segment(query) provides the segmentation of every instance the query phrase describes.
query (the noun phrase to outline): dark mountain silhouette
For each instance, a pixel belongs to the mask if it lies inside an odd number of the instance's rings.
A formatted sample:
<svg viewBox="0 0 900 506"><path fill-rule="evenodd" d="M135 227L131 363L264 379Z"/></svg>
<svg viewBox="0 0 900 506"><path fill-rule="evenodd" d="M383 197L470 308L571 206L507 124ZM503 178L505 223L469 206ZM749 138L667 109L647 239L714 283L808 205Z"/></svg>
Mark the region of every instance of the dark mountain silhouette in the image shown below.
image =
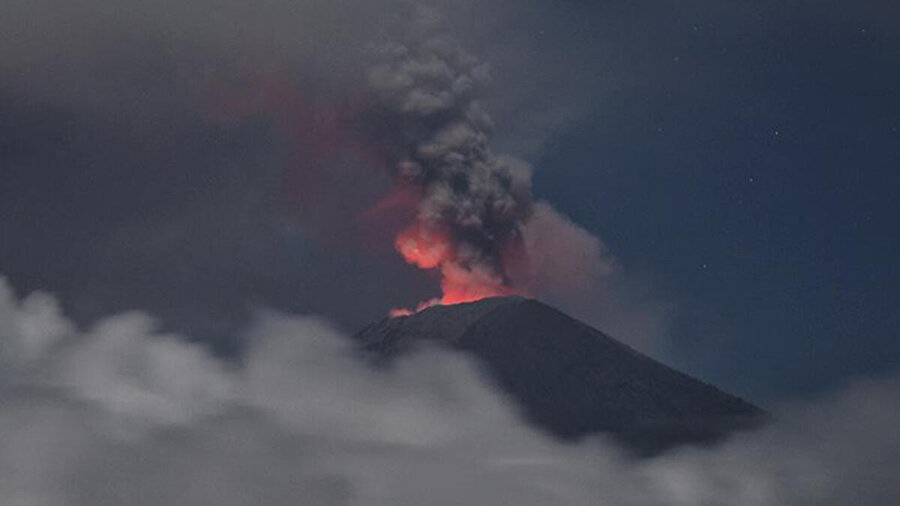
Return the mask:
<svg viewBox="0 0 900 506"><path fill-rule="evenodd" d="M483 362L494 381L515 400L532 423L560 438L571 440L598 433L610 435L641 455L655 454L678 444L715 442L734 430L753 427L765 420L766 414L755 406L657 362L600 332L538 301L517 297L502 297L449 306L437 306L407 317L389 318L370 325L356 335L364 350L387 363L426 340L476 355Z"/></svg>

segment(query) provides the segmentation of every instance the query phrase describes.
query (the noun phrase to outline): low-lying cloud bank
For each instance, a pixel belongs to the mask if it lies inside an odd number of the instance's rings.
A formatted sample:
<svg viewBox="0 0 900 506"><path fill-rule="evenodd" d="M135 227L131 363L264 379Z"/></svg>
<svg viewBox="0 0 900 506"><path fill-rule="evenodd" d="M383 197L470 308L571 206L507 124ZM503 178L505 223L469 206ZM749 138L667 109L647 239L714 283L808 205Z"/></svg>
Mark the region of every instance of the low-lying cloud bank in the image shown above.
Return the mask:
<svg viewBox="0 0 900 506"><path fill-rule="evenodd" d="M702 504L766 505L895 504L900 495L895 477L900 461L900 383L893 378L860 382L817 402L787 406L776 413L779 421L760 431L743 434L713 449L687 448L648 460L634 460L600 438L576 446L560 444L534 431L517 419L514 407L486 384L475 362L443 350L424 350L390 371L374 371L359 360L348 340L327 322L316 317L261 313L246 334L251 346L242 364L225 363L178 336L157 334L152 317L136 312L105 319L86 331L79 331L62 315L53 296L38 293L19 299L5 281L0 283L0 499L8 505L202 504L402 505L511 504L585 505Z"/></svg>

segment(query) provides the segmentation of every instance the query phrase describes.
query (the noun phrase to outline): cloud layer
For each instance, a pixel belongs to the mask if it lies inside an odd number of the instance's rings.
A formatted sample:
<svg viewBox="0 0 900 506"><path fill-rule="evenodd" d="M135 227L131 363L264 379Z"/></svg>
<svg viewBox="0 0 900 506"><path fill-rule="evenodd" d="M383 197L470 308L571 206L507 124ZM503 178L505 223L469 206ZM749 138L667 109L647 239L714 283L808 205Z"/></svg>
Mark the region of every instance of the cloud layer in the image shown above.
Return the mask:
<svg viewBox="0 0 900 506"><path fill-rule="evenodd" d="M488 386L475 363L462 356L435 349L421 351L391 370L371 369L332 325L320 318L263 312L247 334L251 347L244 364L225 363L179 337L156 333L150 317L137 313L114 316L81 333L73 329L49 295L33 294L20 300L6 283L0 284L0 342L4 353L0 402L0 496L11 505L197 504L428 505L496 504L553 505L671 505L890 504L900 498L900 490L893 475L900 462L900 382L890 378L857 383L817 402L786 405L776 413L778 421L760 431L742 434L715 448L685 448L650 460L633 460L602 438L571 446L557 443L520 422L512 405Z"/></svg>

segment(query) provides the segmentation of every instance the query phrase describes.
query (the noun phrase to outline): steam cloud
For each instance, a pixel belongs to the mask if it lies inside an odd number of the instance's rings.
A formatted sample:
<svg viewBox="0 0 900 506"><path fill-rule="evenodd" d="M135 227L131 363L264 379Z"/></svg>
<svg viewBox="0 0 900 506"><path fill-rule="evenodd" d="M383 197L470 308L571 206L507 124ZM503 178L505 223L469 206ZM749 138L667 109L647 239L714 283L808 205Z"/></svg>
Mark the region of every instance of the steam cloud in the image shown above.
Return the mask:
<svg viewBox="0 0 900 506"><path fill-rule="evenodd" d="M389 371L369 369L332 325L322 319L262 312L247 334L252 345L243 365L225 363L179 337L155 332L152 318L142 313L117 314L80 333L60 312L53 296L35 293L19 301L5 282L0 281L0 337L4 357L0 371L0 496L5 504L45 506L143 504L205 504L395 505L399 504L648 505L726 504L743 506L796 505L895 504L900 495L894 474L900 462L900 382L890 378L858 383L820 401L782 407L777 422L760 431L743 434L714 449L685 449L648 460L633 460L602 439L567 446L547 438L520 422L511 406L482 380L477 364L444 350L422 350Z"/></svg>

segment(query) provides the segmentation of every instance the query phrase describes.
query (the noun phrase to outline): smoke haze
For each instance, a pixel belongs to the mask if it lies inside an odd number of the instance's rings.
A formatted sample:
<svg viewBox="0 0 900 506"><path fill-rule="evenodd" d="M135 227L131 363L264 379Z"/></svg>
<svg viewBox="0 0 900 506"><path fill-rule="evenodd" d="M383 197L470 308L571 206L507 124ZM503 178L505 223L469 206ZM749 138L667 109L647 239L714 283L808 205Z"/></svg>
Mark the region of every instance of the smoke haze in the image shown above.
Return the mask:
<svg viewBox="0 0 900 506"><path fill-rule="evenodd" d="M557 53L566 41L519 37L538 26L563 26L572 19L568 9L531 6L513 18L514 4L387 2L260 2L251 9L232 1L127 3L86 0L58 6L42 2L12 2L2 22L0 96L4 108L5 168L0 231L25 243L0 245L0 266L23 287L54 289L76 321L83 325L115 311L152 310L168 329L185 331L229 354L243 346L237 332L258 305L326 315L352 330L396 307L435 297L436 283L398 260L395 246L407 259L440 272L450 302L512 292L548 296L566 286L565 280L546 280L558 271L532 272L525 251L522 232L531 216L531 167L503 152L534 158L555 129L588 113L583 101L595 91L574 81L545 87L546 74L533 72L535 63L560 73ZM582 264L591 252L572 252ZM594 307L578 316L600 314ZM394 280L386 292L382 279Z"/></svg>

